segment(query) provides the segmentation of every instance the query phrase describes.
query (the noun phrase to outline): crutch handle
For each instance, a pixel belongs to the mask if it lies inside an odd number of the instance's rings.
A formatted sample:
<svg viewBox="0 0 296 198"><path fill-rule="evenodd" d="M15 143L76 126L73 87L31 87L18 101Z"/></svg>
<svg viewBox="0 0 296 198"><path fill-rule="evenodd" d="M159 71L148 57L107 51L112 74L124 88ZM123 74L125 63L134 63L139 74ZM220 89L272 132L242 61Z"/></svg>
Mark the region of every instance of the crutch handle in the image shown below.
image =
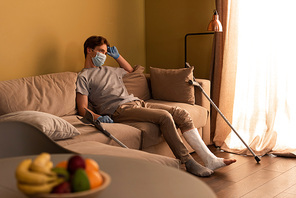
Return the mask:
<svg viewBox="0 0 296 198"><path fill-rule="evenodd" d="M187 82L191 85L201 88L201 86L198 82L191 80L190 80Z"/></svg>

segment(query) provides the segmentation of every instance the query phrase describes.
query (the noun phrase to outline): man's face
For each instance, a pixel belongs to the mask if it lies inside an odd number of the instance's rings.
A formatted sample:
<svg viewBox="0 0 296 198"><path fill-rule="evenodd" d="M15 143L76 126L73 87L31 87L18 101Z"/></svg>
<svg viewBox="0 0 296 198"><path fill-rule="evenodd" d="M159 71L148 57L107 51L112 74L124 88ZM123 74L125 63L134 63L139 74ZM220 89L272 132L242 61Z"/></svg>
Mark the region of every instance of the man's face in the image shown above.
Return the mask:
<svg viewBox="0 0 296 198"><path fill-rule="evenodd" d="M95 57L97 53L98 52L99 52L106 55L107 53L107 46L108 45L104 44L100 46L96 46L92 51L92 53L91 57Z"/></svg>

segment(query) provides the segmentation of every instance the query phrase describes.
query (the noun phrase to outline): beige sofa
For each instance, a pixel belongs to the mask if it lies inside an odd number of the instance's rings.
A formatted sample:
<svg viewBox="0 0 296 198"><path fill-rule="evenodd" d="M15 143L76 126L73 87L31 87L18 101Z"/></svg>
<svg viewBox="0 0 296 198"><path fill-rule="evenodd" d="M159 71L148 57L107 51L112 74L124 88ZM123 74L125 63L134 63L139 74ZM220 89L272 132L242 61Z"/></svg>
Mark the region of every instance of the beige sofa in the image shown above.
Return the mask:
<svg viewBox="0 0 296 198"><path fill-rule="evenodd" d="M0 81L0 122L15 121L26 122L33 125L34 121L38 124L51 124L43 116L49 115L53 117L54 126L57 121L56 117L63 120L77 131L71 131L72 134L56 138L52 138L56 143L65 148L75 152L81 153L104 154L104 152L110 154L110 146L104 147L106 150L96 150L102 145L108 145L115 146L113 153L117 153L118 149L122 152L127 152L115 142L101 133L95 127L84 124L78 119L75 100L75 85L77 73L73 72L62 72L5 81ZM194 88L194 104L188 104L183 102L159 100L153 99L152 80L149 74L143 74L144 67L138 66L134 72L125 76L123 80L129 92L148 102L155 103L159 103L178 106L187 110L193 118L194 122L206 144L210 144L210 131L209 112L210 104L200 91ZM174 157L169 147L164 140L158 126L154 124L146 122L133 122L129 123L117 123L107 124L103 123L103 127L131 149L142 150L153 154L157 154L168 157ZM205 91L209 94L210 90L210 84L208 80L196 79L201 85ZM41 117L38 114L30 116L32 112L44 112ZM63 128L62 134L67 132L73 129ZM54 133L59 129L55 129L47 134ZM190 152L194 151L186 144ZM18 115L23 112L27 112L21 116Z"/></svg>

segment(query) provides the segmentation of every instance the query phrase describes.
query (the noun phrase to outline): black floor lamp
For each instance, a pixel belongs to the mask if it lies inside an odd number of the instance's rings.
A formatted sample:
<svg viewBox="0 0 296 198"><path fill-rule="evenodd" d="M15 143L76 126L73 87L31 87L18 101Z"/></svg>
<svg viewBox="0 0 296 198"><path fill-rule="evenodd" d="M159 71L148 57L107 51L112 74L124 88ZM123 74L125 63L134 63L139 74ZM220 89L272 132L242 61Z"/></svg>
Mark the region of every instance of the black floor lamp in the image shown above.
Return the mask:
<svg viewBox="0 0 296 198"><path fill-rule="evenodd" d="M196 33L190 33L185 35L185 67L190 67L189 63L187 63L187 38L188 36L201 35L215 34L215 32L222 32L222 26L220 21L219 20L219 16L217 11L215 9L214 12L213 18L210 23L207 30L212 32ZM192 81L191 79L188 83L191 85L198 87L200 90L209 101L211 104L233 131L247 148L252 154L258 164L260 161L260 159L253 151L245 142L223 114L211 99L206 93L200 85L199 83L194 80L194 77Z"/></svg>
<svg viewBox="0 0 296 198"><path fill-rule="evenodd" d="M214 10L214 12L213 17L208 26L207 30L211 32L195 33L189 33L185 35L185 65L186 67L187 57L187 38L188 36L203 35L215 34L215 32L222 32L222 25L220 21L219 20L219 16L217 10Z"/></svg>
<svg viewBox="0 0 296 198"><path fill-rule="evenodd" d="M207 35L212 34L213 36L214 32L204 32L202 33L189 33L185 35L185 47L184 45L185 49L185 65L186 67L187 57L187 37L190 36L203 35Z"/></svg>

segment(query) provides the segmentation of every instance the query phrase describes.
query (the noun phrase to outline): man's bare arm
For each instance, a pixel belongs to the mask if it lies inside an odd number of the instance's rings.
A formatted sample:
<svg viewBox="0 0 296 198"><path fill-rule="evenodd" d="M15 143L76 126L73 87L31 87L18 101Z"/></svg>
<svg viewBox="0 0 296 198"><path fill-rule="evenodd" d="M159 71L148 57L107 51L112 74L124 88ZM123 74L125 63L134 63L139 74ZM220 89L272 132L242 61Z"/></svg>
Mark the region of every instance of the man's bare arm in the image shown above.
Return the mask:
<svg viewBox="0 0 296 198"><path fill-rule="evenodd" d="M86 112L85 108L86 110L87 108L93 115L95 121L98 117L99 117L101 116L88 109L88 97L89 96L83 95L82 94L77 92L76 95L76 101L79 115L84 116Z"/></svg>
<svg viewBox="0 0 296 198"><path fill-rule="evenodd" d="M121 68L125 69L126 71L130 73L133 72L133 69L131 65L120 55L116 60Z"/></svg>

